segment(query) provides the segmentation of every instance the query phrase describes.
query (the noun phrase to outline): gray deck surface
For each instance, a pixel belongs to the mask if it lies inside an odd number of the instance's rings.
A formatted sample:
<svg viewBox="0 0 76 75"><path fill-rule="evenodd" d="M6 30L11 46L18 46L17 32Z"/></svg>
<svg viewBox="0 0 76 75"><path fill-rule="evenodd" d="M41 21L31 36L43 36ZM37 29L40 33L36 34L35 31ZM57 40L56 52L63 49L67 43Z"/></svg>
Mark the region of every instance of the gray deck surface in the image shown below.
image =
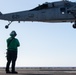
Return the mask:
<svg viewBox="0 0 76 75"><path fill-rule="evenodd" d="M0 75L76 75L76 70L70 70L60 69L62 70L56 69L52 69L54 70L44 68L40 69L42 68L16 68L16 72L17 70L18 74L6 74L5 72L5 68L0 68Z"/></svg>

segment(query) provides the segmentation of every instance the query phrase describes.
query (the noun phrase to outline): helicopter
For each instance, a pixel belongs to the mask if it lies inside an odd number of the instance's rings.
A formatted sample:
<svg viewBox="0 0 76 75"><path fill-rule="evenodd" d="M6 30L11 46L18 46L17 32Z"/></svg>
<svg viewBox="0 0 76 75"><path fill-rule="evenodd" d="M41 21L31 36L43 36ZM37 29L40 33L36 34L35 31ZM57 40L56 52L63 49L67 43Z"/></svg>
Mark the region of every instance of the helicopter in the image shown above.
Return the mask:
<svg viewBox="0 0 76 75"><path fill-rule="evenodd" d="M4 20L9 22L8 25L5 26L6 30L12 22L17 21L20 23L22 21L30 21L35 22L33 21L38 22L47 22L51 23L52 21L52 23L61 22L74 22L73 26L72 26L75 30L76 28L76 3L74 2L72 2L67 0L64 0L60 1L53 2L49 3L51 2L46 2L40 5L39 5L36 7L32 9L24 11L15 12L3 14L0 12L0 20Z"/></svg>

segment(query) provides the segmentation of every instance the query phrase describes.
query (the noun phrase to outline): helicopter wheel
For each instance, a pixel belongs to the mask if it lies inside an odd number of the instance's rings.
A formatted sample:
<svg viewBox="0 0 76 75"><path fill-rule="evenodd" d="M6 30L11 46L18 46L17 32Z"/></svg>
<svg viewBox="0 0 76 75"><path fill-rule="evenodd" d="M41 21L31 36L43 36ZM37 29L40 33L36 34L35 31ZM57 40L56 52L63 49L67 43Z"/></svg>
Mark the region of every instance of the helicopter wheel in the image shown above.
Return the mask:
<svg viewBox="0 0 76 75"><path fill-rule="evenodd" d="M73 24L73 28L76 29L76 24Z"/></svg>
<svg viewBox="0 0 76 75"><path fill-rule="evenodd" d="M5 28L8 29L9 27L10 26L6 25Z"/></svg>
<svg viewBox="0 0 76 75"><path fill-rule="evenodd" d="M6 29L8 29L10 24L13 22L11 20L8 25L5 26Z"/></svg>

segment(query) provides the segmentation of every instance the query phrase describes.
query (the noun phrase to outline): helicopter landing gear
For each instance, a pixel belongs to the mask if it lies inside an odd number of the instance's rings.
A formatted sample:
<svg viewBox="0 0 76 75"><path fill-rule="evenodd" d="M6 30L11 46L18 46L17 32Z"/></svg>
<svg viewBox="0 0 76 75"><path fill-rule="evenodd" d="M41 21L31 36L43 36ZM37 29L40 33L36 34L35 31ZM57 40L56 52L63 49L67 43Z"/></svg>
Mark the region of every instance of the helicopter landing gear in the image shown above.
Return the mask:
<svg viewBox="0 0 76 75"><path fill-rule="evenodd" d="M73 23L73 28L76 29L76 20L74 24Z"/></svg>
<svg viewBox="0 0 76 75"><path fill-rule="evenodd" d="M8 29L10 24L13 23L11 22L13 21L9 22L9 24L4 27L7 29Z"/></svg>

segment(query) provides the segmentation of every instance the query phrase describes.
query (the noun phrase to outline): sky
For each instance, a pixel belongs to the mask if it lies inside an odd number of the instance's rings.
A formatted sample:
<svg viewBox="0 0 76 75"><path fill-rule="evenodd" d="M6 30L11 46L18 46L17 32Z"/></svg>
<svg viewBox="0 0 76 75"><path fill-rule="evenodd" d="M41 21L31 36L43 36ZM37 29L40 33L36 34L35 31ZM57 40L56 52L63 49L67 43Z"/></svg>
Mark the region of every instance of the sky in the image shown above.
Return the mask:
<svg viewBox="0 0 76 75"><path fill-rule="evenodd" d="M9 24L8 23L8 21L0 20L0 67L5 67L6 65L6 51L7 47L6 43L6 39L10 37L9 35L12 30L15 30L17 33L17 37L15 38L18 38L20 42L20 47L18 49L18 58L16 64L17 67L76 67L76 29L73 29L72 26L73 23L51 23L35 22L25 22L17 23L19 22L14 22L10 25L9 29L5 29L5 25ZM59 0L1 0L0 3L0 10L3 14L8 13L20 11L29 10L33 8L34 8L40 4L47 2L52 2L57 1ZM76 0L72 0L73 2Z"/></svg>

